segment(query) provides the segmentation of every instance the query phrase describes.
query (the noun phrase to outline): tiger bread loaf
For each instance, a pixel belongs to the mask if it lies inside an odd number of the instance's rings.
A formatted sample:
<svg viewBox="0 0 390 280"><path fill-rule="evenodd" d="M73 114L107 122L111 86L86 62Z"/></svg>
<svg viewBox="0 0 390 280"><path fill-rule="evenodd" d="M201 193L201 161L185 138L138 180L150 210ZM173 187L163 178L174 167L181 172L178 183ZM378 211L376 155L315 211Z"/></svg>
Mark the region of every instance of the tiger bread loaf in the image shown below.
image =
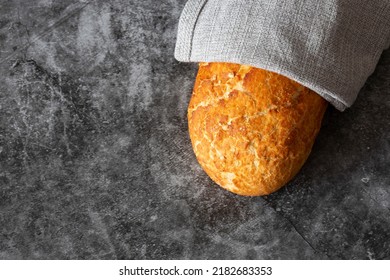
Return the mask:
<svg viewBox="0 0 390 280"><path fill-rule="evenodd" d="M293 178L298 172L308 157L320 128L322 119L328 102L311 90L279 74L245 65L226 63L200 63L193 93L188 108L188 118L189 132L193 149L199 163L212 180L222 187L236 194L248 196L257 196L266 195L276 191Z"/></svg>

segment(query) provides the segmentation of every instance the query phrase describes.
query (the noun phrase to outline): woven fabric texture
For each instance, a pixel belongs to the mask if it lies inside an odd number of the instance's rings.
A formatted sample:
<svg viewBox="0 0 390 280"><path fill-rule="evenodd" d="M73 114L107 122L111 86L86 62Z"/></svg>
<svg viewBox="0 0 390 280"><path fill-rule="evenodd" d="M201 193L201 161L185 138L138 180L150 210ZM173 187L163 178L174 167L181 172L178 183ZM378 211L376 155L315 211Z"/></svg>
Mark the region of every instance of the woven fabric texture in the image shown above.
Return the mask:
<svg viewBox="0 0 390 280"><path fill-rule="evenodd" d="M373 72L383 50L389 48L390 40L390 0L329 0L325 1L311 0L189 0L182 13L179 23L175 55L177 60L185 62L228 62L251 65L281 74L302 84L318 93L338 109L343 110L352 105L366 80Z"/></svg>

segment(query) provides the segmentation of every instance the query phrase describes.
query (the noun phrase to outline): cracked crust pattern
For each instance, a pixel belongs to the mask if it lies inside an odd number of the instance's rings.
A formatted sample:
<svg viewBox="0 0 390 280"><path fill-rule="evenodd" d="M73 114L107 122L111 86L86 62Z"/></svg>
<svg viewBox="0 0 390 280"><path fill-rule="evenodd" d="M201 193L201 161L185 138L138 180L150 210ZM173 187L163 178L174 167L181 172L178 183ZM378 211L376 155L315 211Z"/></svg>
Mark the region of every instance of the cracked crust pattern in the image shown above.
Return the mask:
<svg viewBox="0 0 390 280"><path fill-rule="evenodd" d="M296 175L306 160L310 152L321 125L322 118L327 106L327 102L317 94L301 85L285 77L275 73L249 66L227 63L200 63L192 97L188 109L189 132L195 154L200 164L207 174L220 186L236 194L251 196L266 195L276 191L284 185Z"/></svg>

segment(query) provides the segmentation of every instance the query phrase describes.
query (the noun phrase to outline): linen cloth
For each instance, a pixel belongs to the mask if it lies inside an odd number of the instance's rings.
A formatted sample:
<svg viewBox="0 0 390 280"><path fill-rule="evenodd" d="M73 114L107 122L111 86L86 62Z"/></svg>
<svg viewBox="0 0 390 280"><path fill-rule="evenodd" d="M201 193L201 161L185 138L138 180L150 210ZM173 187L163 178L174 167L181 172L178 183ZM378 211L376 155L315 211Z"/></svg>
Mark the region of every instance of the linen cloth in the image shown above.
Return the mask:
<svg viewBox="0 0 390 280"><path fill-rule="evenodd" d="M382 52L390 46L390 0L237 0L189 0L183 9L179 22L175 54L177 60L185 62L227 62L245 64L279 73L290 78L315 91L341 111L352 105L366 80L373 72Z"/></svg>

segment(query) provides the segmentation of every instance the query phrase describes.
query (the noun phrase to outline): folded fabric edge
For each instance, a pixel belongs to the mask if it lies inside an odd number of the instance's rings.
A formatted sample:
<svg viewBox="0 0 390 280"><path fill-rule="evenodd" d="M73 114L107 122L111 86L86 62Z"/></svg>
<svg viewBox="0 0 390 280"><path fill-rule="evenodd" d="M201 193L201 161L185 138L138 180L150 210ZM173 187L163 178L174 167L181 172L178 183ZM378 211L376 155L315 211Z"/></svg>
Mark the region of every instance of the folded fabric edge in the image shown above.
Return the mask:
<svg viewBox="0 0 390 280"><path fill-rule="evenodd" d="M191 0L186 3L179 20L178 29L178 37L176 42L175 51L174 55L177 60L182 61L190 62L191 53L192 47L193 34L197 20L203 8L207 1L208 0Z"/></svg>

